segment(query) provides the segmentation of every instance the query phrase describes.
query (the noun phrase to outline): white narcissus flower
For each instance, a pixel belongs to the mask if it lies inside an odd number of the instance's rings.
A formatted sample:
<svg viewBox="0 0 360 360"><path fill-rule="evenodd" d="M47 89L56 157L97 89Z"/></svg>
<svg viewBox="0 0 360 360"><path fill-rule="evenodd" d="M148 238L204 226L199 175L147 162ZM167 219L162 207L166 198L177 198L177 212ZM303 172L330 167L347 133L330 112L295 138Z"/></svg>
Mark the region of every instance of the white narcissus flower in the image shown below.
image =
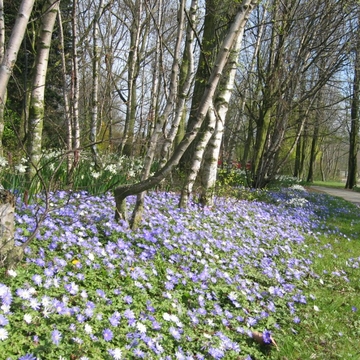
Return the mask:
<svg viewBox="0 0 360 360"><path fill-rule="evenodd" d="M4 158L0 156L0 167L6 167L4 166L8 165L8 161Z"/></svg>
<svg viewBox="0 0 360 360"><path fill-rule="evenodd" d="M96 179L100 177L101 175L101 173L99 172L95 172L91 173L91 176Z"/></svg>
<svg viewBox="0 0 360 360"><path fill-rule="evenodd" d="M19 173L25 173L27 168L28 167L22 164L19 164L15 166L15 170Z"/></svg>

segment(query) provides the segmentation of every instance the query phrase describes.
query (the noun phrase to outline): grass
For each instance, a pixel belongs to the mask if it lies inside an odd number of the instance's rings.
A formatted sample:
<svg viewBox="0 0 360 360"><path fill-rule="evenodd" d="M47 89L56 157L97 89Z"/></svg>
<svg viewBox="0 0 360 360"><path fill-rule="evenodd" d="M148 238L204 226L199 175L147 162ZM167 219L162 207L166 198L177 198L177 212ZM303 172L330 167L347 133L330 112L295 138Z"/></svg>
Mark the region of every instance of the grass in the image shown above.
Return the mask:
<svg viewBox="0 0 360 360"><path fill-rule="evenodd" d="M202 209L192 202L186 210L177 209L178 195L170 193L151 193L147 196L143 225L136 231L130 231L125 223L115 224L112 196L91 196L85 192L72 194L61 192L54 194L51 211L36 240L27 251L25 260L12 273L0 268L0 355L12 360L56 359L206 359L252 360L359 359L360 308L360 210L354 205L328 195L293 189L261 193L261 200L245 201L233 198L217 198L215 208ZM36 219L41 207L18 203L16 241L20 245L36 226ZM276 345L265 345L255 339L254 334L268 332ZM132 207L134 201L132 197L127 206Z"/></svg>
<svg viewBox="0 0 360 360"><path fill-rule="evenodd" d="M308 291L315 297L302 311L304 319L297 330L296 334L287 334L280 342L281 350L276 358L281 359L349 359L360 358L359 338L360 334L360 318L359 314L360 298L359 268L360 258L360 227L359 208L341 199L324 196L328 200L326 209L328 216L325 221L327 231L323 234L307 237L307 253L312 255L314 273L319 274L320 278L315 280L309 278Z"/></svg>
<svg viewBox="0 0 360 360"><path fill-rule="evenodd" d="M320 186L336 188L344 189L345 187L345 182L335 181L324 181L316 180L310 185Z"/></svg>

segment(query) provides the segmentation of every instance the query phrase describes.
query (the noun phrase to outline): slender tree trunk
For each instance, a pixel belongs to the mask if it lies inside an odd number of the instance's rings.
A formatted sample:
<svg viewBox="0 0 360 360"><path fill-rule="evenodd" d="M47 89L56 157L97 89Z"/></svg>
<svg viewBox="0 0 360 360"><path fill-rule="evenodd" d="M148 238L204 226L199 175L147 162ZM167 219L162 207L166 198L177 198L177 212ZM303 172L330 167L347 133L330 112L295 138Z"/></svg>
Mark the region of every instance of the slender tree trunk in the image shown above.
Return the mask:
<svg viewBox="0 0 360 360"><path fill-rule="evenodd" d="M72 130L71 111L69 101L69 94L67 76L68 78L66 63L65 49L64 40L64 36L62 22L62 17L60 9L58 12L59 40L60 44L61 63L62 67L63 87L64 114L67 131L66 145L67 155L67 172L70 173L72 165L71 156L70 157L71 152L73 139L72 134Z"/></svg>
<svg viewBox="0 0 360 360"><path fill-rule="evenodd" d="M227 63L232 49L237 39L239 34L245 26L252 9L257 5L257 1L244 0L239 7L238 11L226 36L223 41L216 59L215 64L209 78L204 92L202 100L199 104L196 120L191 127L166 164L162 167L152 176L145 180L133 185L126 185L116 188L114 192L116 206L115 219L126 218L126 211L125 200L127 196L140 193L158 184L171 172L174 167L178 165L179 161L188 147L197 135L207 113L218 85L222 73Z"/></svg>
<svg viewBox="0 0 360 360"><path fill-rule="evenodd" d="M319 122L316 118L315 121L313 133L312 137L310 153L309 164L308 174L307 178L307 182L312 183L314 180L314 176L315 164L317 152L318 143L319 131Z"/></svg>
<svg viewBox="0 0 360 360"><path fill-rule="evenodd" d="M179 83L178 98L175 110L175 116L171 126L170 131L166 134L164 143L161 152L161 161L160 165L163 166L166 162L169 155L170 149L173 145L177 146L181 141L185 133L186 108L185 106L191 86L194 74L194 57L193 52L194 30L198 5L198 0L192 0L189 12L189 16L186 35L185 48L180 70L179 79Z"/></svg>
<svg viewBox="0 0 360 360"><path fill-rule="evenodd" d="M134 132L137 106L137 91L136 86L139 73L139 46L141 30L140 21L141 23L142 5L142 0L135 0L133 19L130 30L130 46L127 64L128 64L128 88L127 107L124 134L124 138L122 142L122 147L121 152L125 155L131 157L133 153Z"/></svg>
<svg viewBox="0 0 360 360"><path fill-rule="evenodd" d="M177 95L178 86L179 60L180 53L184 28L184 18L185 0L182 0L178 12L179 14L178 19L179 19L177 36L172 67L169 92L167 103L163 113L156 121L155 128L151 136L147 153L145 157L144 165L141 179L144 181L148 179L158 143L158 140L161 134L165 122L173 108ZM138 194L136 203L131 222L131 227L136 229L141 219L146 192L142 192Z"/></svg>
<svg viewBox="0 0 360 360"><path fill-rule="evenodd" d="M218 162L228 110L231 97L234 86L235 78L237 67L237 62L243 38L243 32L240 32L228 63L228 68L221 82L220 90L216 97L215 103L216 121L215 131L207 145L203 165L201 176L201 186L200 203L203 205L213 205L213 196L217 175L217 170Z"/></svg>
<svg viewBox="0 0 360 360"><path fill-rule="evenodd" d="M151 139L150 138L155 128L156 121L158 116L158 101L159 97L160 85L161 81L159 68L161 68L160 55L162 48L161 43L162 39L160 33L156 39L154 59L153 67L152 82L152 95L150 109L148 118L147 135L147 139ZM156 27L159 33L163 18L162 20L163 3L162 0L158 0L157 11L157 20Z"/></svg>
<svg viewBox="0 0 360 360"><path fill-rule="evenodd" d="M5 48L5 25L4 8L4 4L3 0L0 0L0 62L1 64L4 58Z"/></svg>
<svg viewBox="0 0 360 360"><path fill-rule="evenodd" d="M71 104L72 124L73 142L72 147L74 156L72 165L68 181L70 184L72 181L72 173L76 167L80 159L80 134L79 111L79 94L80 90L79 81L79 72L78 63L79 59L77 45L77 12L78 0L73 0L72 15L72 45L73 49L72 60L72 66L71 89Z"/></svg>
<svg viewBox="0 0 360 360"><path fill-rule="evenodd" d="M44 115L44 103L46 79L51 42L52 35L56 19L59 6L59 0L49 0L46 2L45 9L46 13L41 17L41 25L37 42L37 53L35 71L32 82L32 91L29 114L29 123L27 148L29 160L28 167L27 178L29 185L35 176L38 170L41 157L42 143L42 135Z"/></svg>
<svg viewBox="0 0 360 360"><path fill-rule="evenodd" d="M19 12L13 29L6 49L1 63L0 70L0 156L3 156L3 151L2 140L4 128L4 109L6 101L6 91L7 87L12 71L17 59L18 52L20 48L33 7L35 0L23 0L20 6Z"/></svg>
<svg viewBox="0 0 360 360"><path fill-rule="evenodd" d="M348 173L345 188L350 189L357 185L357 176L358 178L357 170L359 139L359 117L360 113L359 109L360 93L360 35L358 29L357 34L357 39L354 69L353 88L353 92L351 102L351 120L349 144L348 169ZM360 16L358 16L358 24L360 24Z"/></svg>
<svg viewBox="0 0 360 360"><path fill-rule="evenodd" d="M100 56L99 35L99 20L102 14L104 5L102 0L101 0L99 6L98 10L95 17L93 21L93 56L92 63L93 67L92 88L92 111L90 131L90 140L92 153L94 162L96 167L100 167L99 161L99 157L97 145L98 119L98 115L99 103L98 99L99 85Z"/></svg>
<svg viewBox="0 0 360 360"><path fill-rule="evenodd" d="M14 239L14 230L15 228L14 223L15 201L14 195L13 195L8 191L0 188L0 267L5 267L9 269L13 268L19 260L21 260L23 253L22 248L15 246Z"/></svg>

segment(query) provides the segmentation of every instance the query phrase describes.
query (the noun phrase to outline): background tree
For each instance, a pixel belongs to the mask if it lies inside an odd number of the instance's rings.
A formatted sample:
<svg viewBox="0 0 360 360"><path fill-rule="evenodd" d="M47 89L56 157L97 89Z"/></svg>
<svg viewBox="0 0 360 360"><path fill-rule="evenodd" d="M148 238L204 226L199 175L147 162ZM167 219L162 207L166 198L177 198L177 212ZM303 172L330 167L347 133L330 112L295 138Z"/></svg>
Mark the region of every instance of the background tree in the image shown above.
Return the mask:
<svg viewBox="0 0 360 360"><path fill-rule="evenodd" d="M351 118L350 122L351 122L349 137L348 173L345 188L351 189L357 185L358 171L358 158L359 136L359 116L360 108L359 110L360 92L360 38L359 29L355 33L357 34L355 44L353 51L354 55L354 65L353 69L354 73L353 78L353 91L351 101ZM358 10L357 24L356 28L358 29L360 22L360 14Z"/></svg>
<svg viewBox="0 0 360 360"><path fill-rule="evenodd" d="M6 91L9 80L14 66L17 59L18 52L20 48L32 10L34 4L34 0L23 0L20 6L19 12L8 43L1 63L0 70L0 155L4 154L3 153L2 139L4 128L4 110L6 102Z"/></svg>
<svg viewBox="0 0 360 360"><path fill-rule="evenodd" d="M28 167L27 173L29 185L33 180L38 170L42 153L42 137L44 117L44 106L46 79L49 55L51 47L51 43L52 35L57 16L57 12L59 7L59 0L49 0L45 2L44 14L41 18L41 22L37 42L37 53L35 65L35 71L33 76L29 116L29 121L27 141Z"/></svg>

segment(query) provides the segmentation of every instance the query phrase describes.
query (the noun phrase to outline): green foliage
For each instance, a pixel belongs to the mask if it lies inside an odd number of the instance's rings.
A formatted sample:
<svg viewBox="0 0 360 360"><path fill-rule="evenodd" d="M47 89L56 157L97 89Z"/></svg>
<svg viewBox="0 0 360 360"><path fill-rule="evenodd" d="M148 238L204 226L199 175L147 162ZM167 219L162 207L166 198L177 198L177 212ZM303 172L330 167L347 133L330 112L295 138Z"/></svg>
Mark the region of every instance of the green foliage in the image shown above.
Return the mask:
<svg viewBox="0 0 360 360"><path fill-rule="evenodd" d="M218 176L217 180L219 188L220 187L226 187L224 188L230 187L243 186L247 186L247 175L245 171L238 169L224 169L220 168L219 170L218 168Z"/></svg>
<svg viewBox="0 0 360 360"><path fill-rule="evenodd" d="M17 150L19 146L19 127L21 122L20 115L8 108L5 109L4 124L4 129L2 141L4 146L7 150L11 152Z"/></svg>
<svg viewBox="0 0 360 360"><path fill-rule="evenodd" d="M35 194L40 191L52 191L70 189L76 191L85 190L92 194L102 194L110 190L119 185L140 180L140 176L142 168L142 159L131 160L125 156L103 155L100 160L101 165L101 169L97 169L90 153L82 152L77 166L68 171L67 156L62 150L48 150L43 152L36 175L32 180L31 185L26 182L27 161L25 157L10 163L4 158L0 158L0 182L5 188L14 192L20 196L26 194L29 202ZM72 165L73 159L71 154L69 159Z"/></svg>

